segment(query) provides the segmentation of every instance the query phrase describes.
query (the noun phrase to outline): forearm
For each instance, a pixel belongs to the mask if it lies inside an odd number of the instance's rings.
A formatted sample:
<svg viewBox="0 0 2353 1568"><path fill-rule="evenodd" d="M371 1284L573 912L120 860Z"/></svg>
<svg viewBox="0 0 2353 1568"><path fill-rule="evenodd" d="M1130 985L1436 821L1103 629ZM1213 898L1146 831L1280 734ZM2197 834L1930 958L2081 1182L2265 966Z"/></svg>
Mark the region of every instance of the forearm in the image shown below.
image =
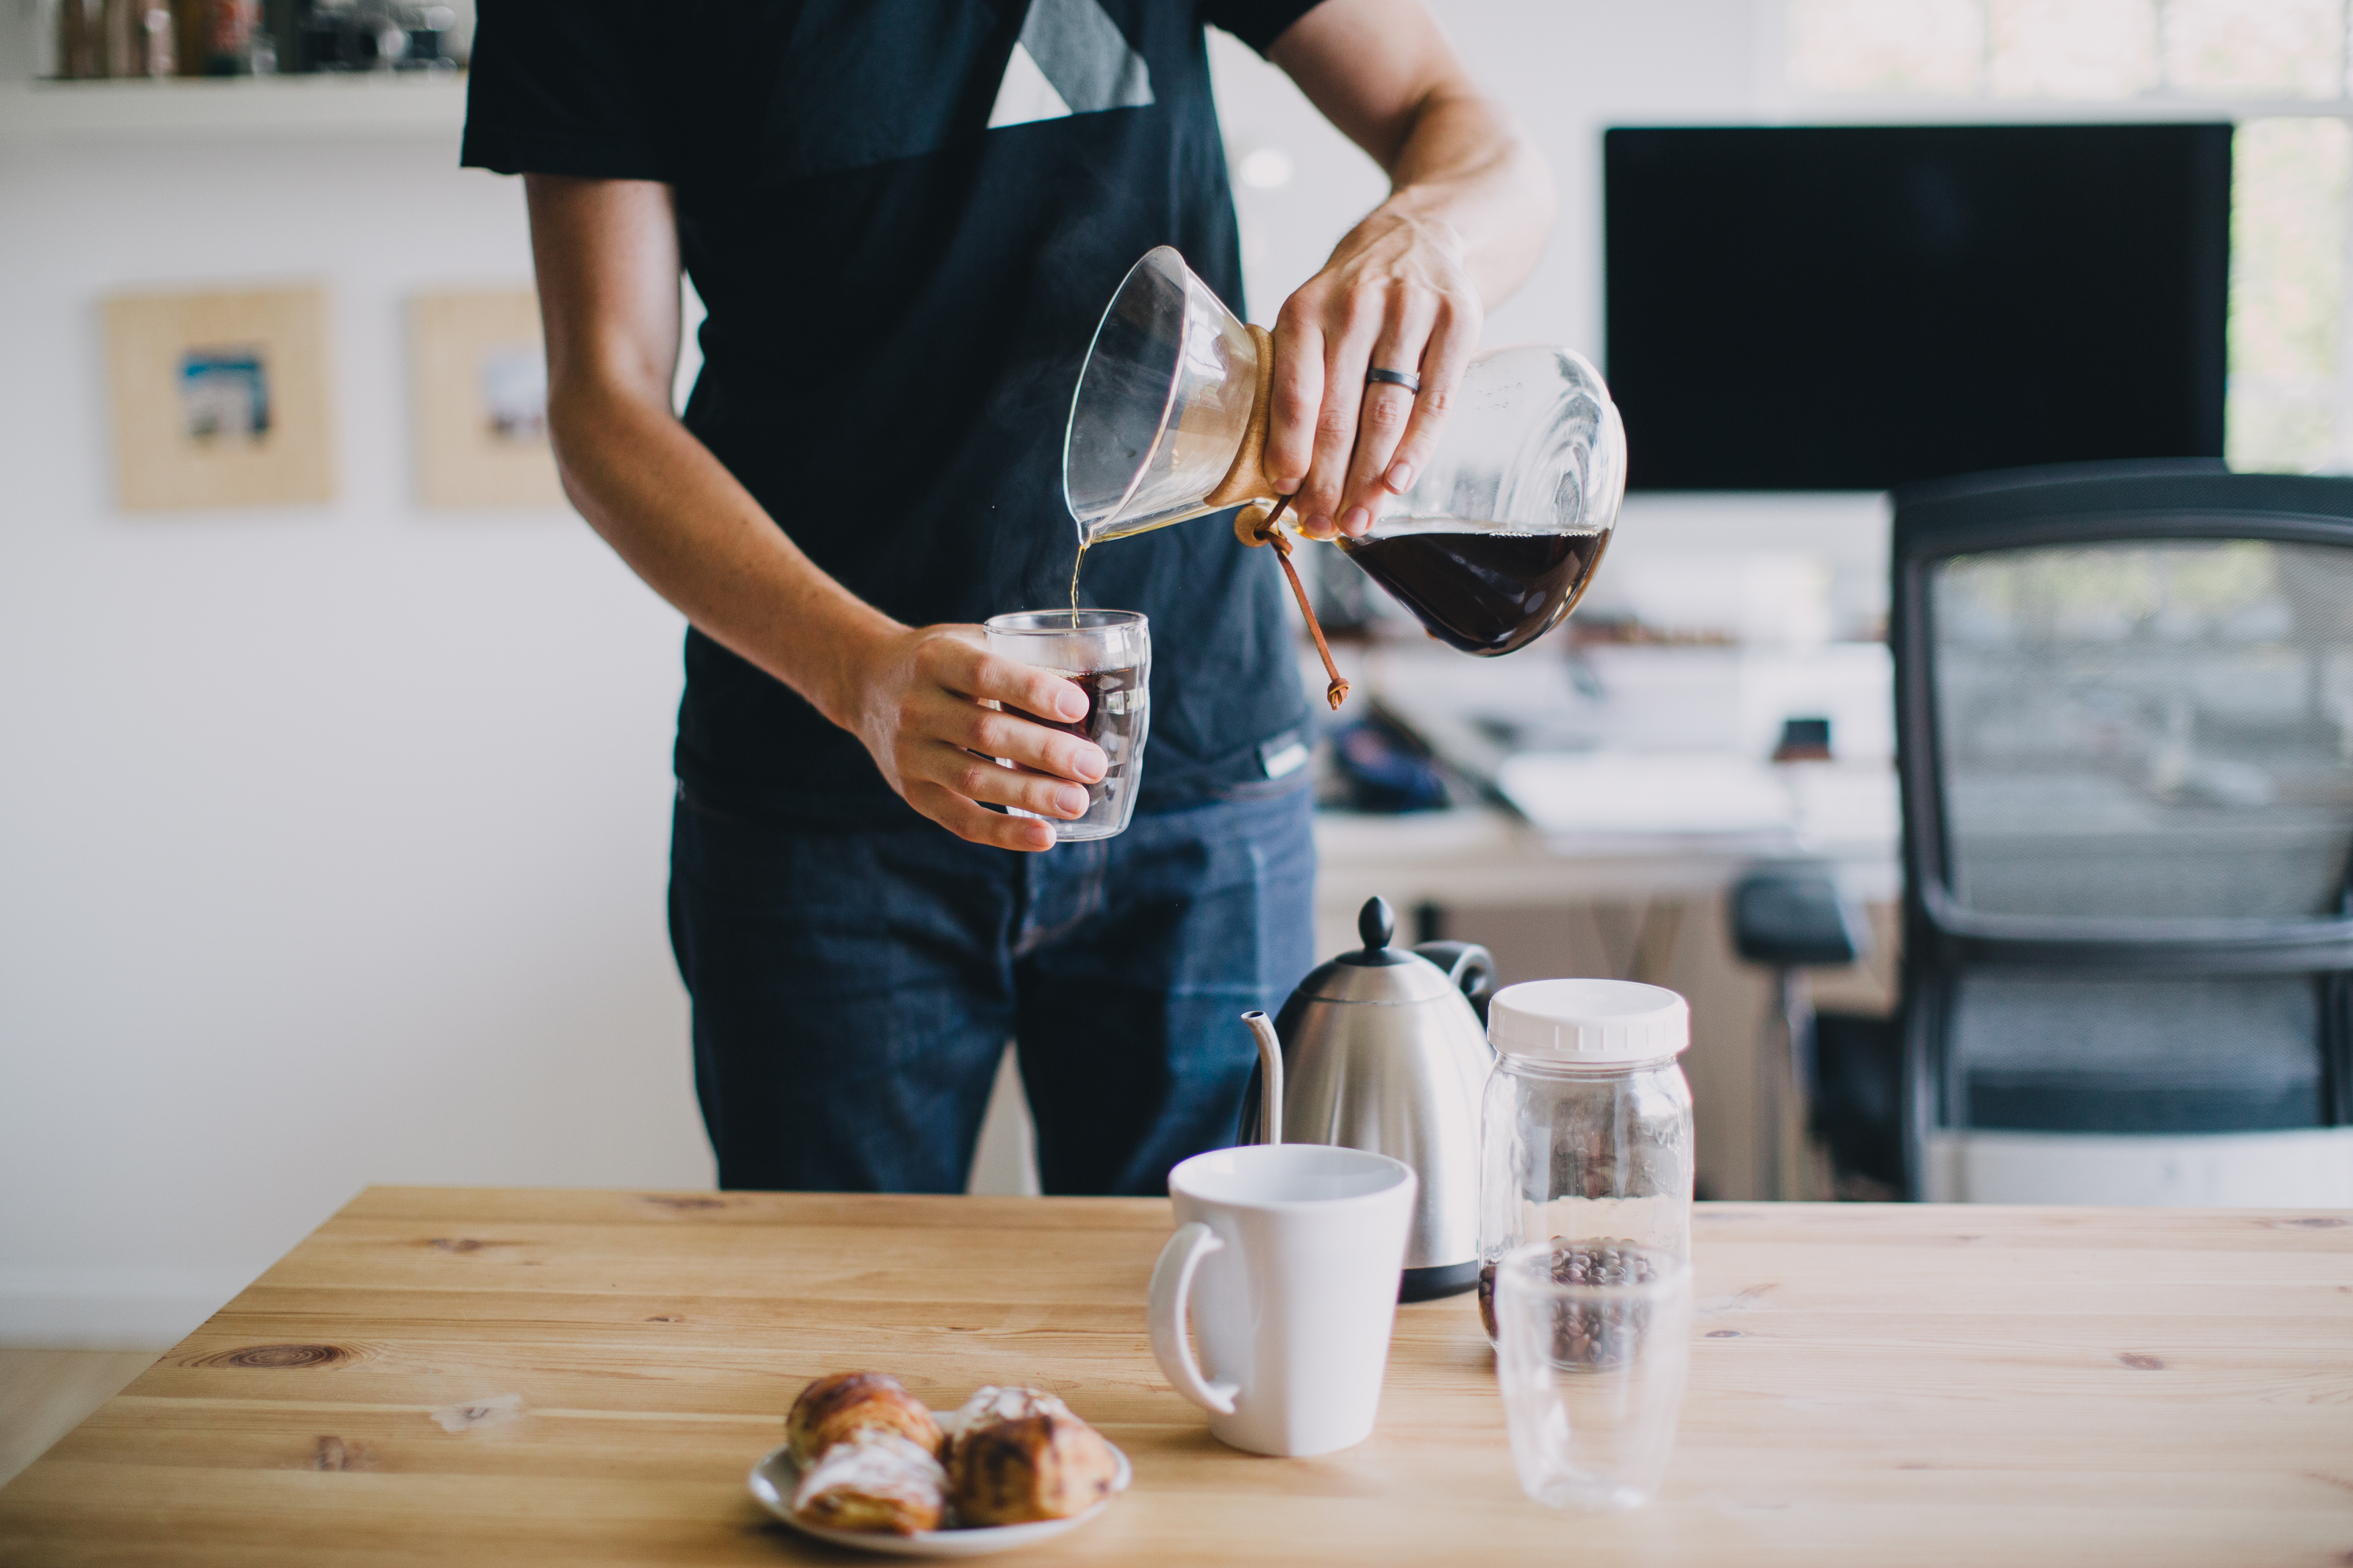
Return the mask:
<svg viewBox="0 0 2353 1568"><path fill-rule="evenodd" d="M703 632L797 691L834 722L854 726L854 660L881 636L903 629L843 589L806 557L735 479L676 418L670 402L680 342L679 264L672 193L658 183L527 176L534 260L546 331L550 430L565 490L584 517L641 577Z"/></svg>
<svg viewBox="0 0 2353 1568"><path fill-rule="evenodd" d="M859 599L812 563L670 409L679 344L679 258L672 193L661 184L533 174L526 180L549 368L549 423L564 486L576 507L626 563L702 631L801 695L868 749L884 783L915 809L967 840L1015 849L1045 850L1055 841L1046 823L988 810L993 804L1063 820L1082 816L1090 804L1085 785L1104 778L1109 761L1094 743L1026 716L1074 724L1089 712L1087 696L1061 676L989 654L974 626L906 626Z"/></svg>
<svg viewBox="0 0 2353 1568"><path fill-rule="evenodd" d="M1085 784L1103 777L1109 763L1095 744L1005 710L1075 721L1088 712L1087 698L1063 678L987 654L972 626L908 627L856 597L811 562L665 405L623 383L565 385L559 378L549 414L565 489L581 513L638 574L707 634L793 689L870 749L886 783L913 807L968 840L1023 850L1050 848L1055 838L1044 823L987 811L982 803L1013 805L1050 817L1078 818L1089 808ZM1021 765L1006 769L987 759L1001 757Z"/></svg>
<svg viewBox="0 0 2353 1568"><path fill-rule="evenodd" d="M1269 55L1341 132L1376 160L1391 180L1391 195L1340 243L1335 260L1369 247L1387 249L1424 236L1456 258L1487 308L1502 301L1533 269L1552 225L1556 203L1550 170L1507 114L1466 72L1421 0L1324 0L1275 42Z"/></svg>
<svg viewBox="0 0 2353 1568"><path fill-rule="evenodd" d="M1384 167L1392 181L1391 195L1341 239L1323 268L1287 300L1275 322L1274 399L1264 466L1310 537L1363 536L1382 510L1426 468L1487 313L1531 273L1551 226L1555 203L1548 169L1498 105L1477 89L1421 0L1321 0L1271 45L1269 54L1334 124ZM1366 379L1373 369L1397 374L1375 384Z"/></svg>
<svg viewBox="0 0 2353 1568"><path fill-rule="evenodd" d="M638 574L705 634L798 692L834 722L854 729L858 673L878 641L905 628L851 594L808 560L744 487L669 410L633 392L585 377L572 384L558 384L551 397L551 430L566 493L585 518Z"/></svg>
<svg viewBox="0 0 2353 1568"><path fill-rule="evenodd" d="M1554 221L1556 199L1550 174L1542 158L1493 101L1472 92L1440 91L1422 102L1388 166L1393 193L1358 227L1363 230L1436 228L1450 236L1490 310L1524 282L1535 265Z"/></svg>

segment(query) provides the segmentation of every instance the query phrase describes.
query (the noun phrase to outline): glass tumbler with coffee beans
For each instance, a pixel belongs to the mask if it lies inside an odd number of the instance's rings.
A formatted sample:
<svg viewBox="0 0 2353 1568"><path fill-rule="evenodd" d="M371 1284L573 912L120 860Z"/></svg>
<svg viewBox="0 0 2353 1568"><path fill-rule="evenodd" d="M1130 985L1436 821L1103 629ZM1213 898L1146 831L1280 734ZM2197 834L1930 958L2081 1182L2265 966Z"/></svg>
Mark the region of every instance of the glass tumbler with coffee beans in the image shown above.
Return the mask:
<svg viewBox="0 0 2353 1568"><path fill-rule="evenodd" d="M1671 1253L1610 1239L1545 1242L1508 1252L1494 1265L1492 1301L1498 1335L1497 1373L1515 1468L1525 1493L1540 1503L1560 1509L1612 1510L1639 1506L1657 1490L1672 1454L1685 1384L1692 1322L1691 1272L1688 1263Z"/></svg>
<svg viewBox="0 0 2353 1568"><path fill-rule="evenodd" d="M1140 612L1100 609L1055 609L1017 612L995 616L983 626L990 652L1060 674L1075 684L1089 697L1088 713L1075 722L1046 718L1018 709L1008 709L1031 721L1091 741L1104 752L1108 767L1103 778L1089 786L1087 812L1075 820L1040 817L1053 827L1058 842L1115 837L1128 826L1141 781L1141 760L1148 729L1151 652L1147 617ZM1014 816L1037 816L1008 807Z"/></svg>

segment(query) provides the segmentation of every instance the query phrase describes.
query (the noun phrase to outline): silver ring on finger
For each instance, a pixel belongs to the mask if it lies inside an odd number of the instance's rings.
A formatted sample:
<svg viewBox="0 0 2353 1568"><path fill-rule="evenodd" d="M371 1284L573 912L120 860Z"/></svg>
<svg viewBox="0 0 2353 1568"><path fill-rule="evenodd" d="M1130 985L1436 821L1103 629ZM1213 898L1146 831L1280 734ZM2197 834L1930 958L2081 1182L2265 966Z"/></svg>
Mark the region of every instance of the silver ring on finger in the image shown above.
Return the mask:
<svg viewBox="0 0 2353 1568"><path fill-rule="evenodd" d="M1392 384L1405 388L1409 395L1418 395L1421 386L1420 377L1414 373L1379 367L1369 368L1366 376L1366 385Z"/></svg>

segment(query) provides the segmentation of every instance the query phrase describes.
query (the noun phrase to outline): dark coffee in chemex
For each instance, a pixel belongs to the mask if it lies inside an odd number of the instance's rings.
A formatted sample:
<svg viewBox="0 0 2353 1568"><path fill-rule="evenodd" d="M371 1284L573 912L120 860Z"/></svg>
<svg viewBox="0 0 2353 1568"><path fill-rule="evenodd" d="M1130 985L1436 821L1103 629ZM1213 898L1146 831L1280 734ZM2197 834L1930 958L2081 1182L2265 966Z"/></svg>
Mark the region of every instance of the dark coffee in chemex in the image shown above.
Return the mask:
<svg viewBox="0 0 2353 1568"><path fill-rule="evenodd" d="M1380 528L1361 539L1338 541L1348 557L1419 618L1432 636L1461 651L1488 657L1513 652L1553 627L1574 607L1600 558L1608 537L1600 531L1535 533L1409 524L1393 531Z"/></svg>

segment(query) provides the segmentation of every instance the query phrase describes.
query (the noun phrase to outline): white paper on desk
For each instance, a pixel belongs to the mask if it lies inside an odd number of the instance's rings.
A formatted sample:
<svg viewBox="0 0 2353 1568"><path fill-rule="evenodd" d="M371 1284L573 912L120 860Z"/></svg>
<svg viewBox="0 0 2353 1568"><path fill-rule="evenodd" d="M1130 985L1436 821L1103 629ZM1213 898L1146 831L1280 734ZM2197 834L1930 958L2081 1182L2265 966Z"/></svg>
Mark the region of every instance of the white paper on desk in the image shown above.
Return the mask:
<svg viewBox="0 0 2353 1568"><path fill-rule="evenodd" d="M1504 762L1496 783L1501 793L1535 826L1548 835L1682 837L1720 837L1787 832L1796 817L1790 795L1768 766L1734 753L1584 753L1523 752Z"/></svg>
<svg viewBox="0 0 2353 1568"><path fill-rule="evenodd" d="M1889 766L1845 766L1807 762L1786 768L1784 776L1797 805L1800 836L1807 845L1839 844L1868 845L1891 851L1900 837L1900 801L1894 772Z"/></svg>

